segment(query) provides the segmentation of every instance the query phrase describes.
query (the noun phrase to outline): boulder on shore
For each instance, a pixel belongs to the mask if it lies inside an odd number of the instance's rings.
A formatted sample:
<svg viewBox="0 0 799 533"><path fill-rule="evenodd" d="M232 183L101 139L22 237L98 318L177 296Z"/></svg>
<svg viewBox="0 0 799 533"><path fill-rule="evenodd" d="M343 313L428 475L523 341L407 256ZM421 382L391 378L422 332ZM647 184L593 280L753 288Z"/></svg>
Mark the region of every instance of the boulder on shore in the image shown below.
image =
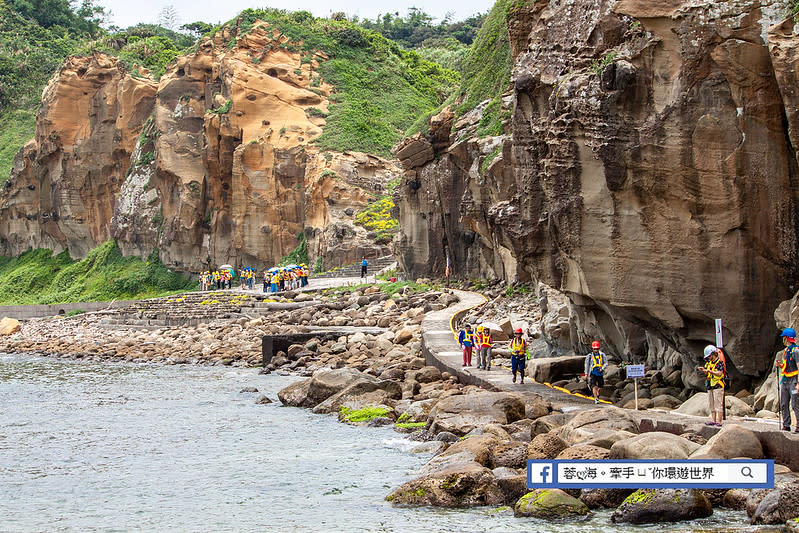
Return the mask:
<svg viewBox="0 0 799 533"><path fill-rule="evenodd" d="M689 440L673 434L664 432L647 432L628 439L616 442L610 447L610 458L615 459L664 459L681 460L688 459L692 453L699 449L700 445Z"/></svg>
<svg viewBox="0 0 799 533"><path fill-rule="evenodd" d="M673 522L707 517L712 514L712 508L709 500L701 491L693 489L639 489L628 496L611 516L611 521L615 523L624 522L636 524L668 522Z"/></svg>
<svg viewBox="0 0 799 533"><path fill-rule="evenodd" d="M744 457L755 459L762 459L764 455L761 443L757 435L752 431L736 424L730 424L724 426L718 433L709 439L707 443L695 451L694 455L705 455L716 456L726 459L730 459Z"/></svg>
<svg viewBox="0 0 799 533"><path fill-rule="evenodd" d="M504 501L504 495L498 484L494 475L491 470L475 463L471 463L446 470L440 470L405 483L386 496L386 500L396 505L428 505L442 507L460 507L498 505Z"/></svg>
<svg viewBox="0 0 799 533"><path fill-rule="evenodd" d="M572 515L586 515L590 513L589 508L582 502L560 489L538 489L524 495L519 499L514 507L514 517L532 517L548 519L555 518L560 518Z"/></svg>
<svg viewBox="0 0 799 533"><path fill-rule="evenodd" d="M343 390L354 382L361 380L376 381L376 379L353 368L344 367L335 369L320 369L308 380L292 384L280 391L278 397L284 405L299 407L314 407L335 394Z"/></svg>
<svg viewBox="0 0 799 533"><path fill-rule="evenodd" d="M8 317L4 317L0 322L0 336L10 335L17 332L21 330L21 324L18 320Z"/></svg>
<svg viewBox="0 0 799 533"><path fill-rule="evenodd" d="M446 431L462 436L476 428L493 423L504 425L525 418L525 403L516 394L501 392L480 392L473 394L451 396L440 400L430 413L431 431L435 433Z"/></svg>

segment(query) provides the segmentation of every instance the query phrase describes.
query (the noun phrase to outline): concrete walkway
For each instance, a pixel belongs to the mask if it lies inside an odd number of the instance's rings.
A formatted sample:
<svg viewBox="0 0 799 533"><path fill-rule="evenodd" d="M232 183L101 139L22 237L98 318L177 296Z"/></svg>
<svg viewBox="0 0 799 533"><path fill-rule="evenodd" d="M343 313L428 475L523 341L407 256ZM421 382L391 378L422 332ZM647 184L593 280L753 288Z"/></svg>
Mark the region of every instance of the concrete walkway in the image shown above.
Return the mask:
<svg viewBox="0 0 799 533"><path fill-rule="evenodd" d="M462 383L477 385L488 390L513 392L521 395L532 394L539 395L550 402L554 410L569 411L601 408L606 404L595 405L591 400L568 394L536 382L528 377L524 385L512 382L512 374L508 368L494 367L489 371L462 366L462 353L457 341L455 326L462 315L486 302L485 297L472 291L451 290L460 299L458 303L440 311L427 314L421 325L422 337L422 349L427 363L458 377ZM777 463L785 465L799 473L799 434L781 431L774 421L727 416L726 424L736 423L757 433L767 457L774 458ZM690 431L698 433L708 438L717 433L720 429L704 425L707 418L654 409L642 411L629 410L638 421L641 432L662 431L678 435Z"/></svg>

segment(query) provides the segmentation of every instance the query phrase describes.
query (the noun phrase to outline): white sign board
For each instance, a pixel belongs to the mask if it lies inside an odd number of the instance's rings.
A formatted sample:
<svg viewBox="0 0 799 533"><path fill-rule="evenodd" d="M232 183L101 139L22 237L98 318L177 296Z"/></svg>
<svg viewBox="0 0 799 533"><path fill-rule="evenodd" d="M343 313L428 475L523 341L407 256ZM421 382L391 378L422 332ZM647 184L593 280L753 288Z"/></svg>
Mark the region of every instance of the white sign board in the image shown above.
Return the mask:
<svg viewBox="0 0 799 533"><path fill-rule="evenodd" d="M722 322L722 319L715 319L715 329L716 343L716 347L721 348L723 347Z"/></svg>
<svg viewBox="0 0 799 533"><path fill-rule="evenodd" d="M645 365L641 364L639 365L626 365L626 375L627 379L634 378L645 378Z"/></svg>

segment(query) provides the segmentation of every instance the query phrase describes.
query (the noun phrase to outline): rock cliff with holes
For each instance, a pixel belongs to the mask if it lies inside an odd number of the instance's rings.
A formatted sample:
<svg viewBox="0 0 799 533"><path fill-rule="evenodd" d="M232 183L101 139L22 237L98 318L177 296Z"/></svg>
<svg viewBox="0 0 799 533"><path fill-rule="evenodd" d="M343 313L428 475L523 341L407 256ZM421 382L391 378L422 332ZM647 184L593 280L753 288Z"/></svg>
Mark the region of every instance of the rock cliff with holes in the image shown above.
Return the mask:
<svg viewBox="0 0 799 533"><path fill-rule="evenodd" d="M179 58L157 82L145 71L128 72L116 58L100 55L70 58L47 86L37 120L36 135L16 157L12 173L0 196L0 255L16 255L30 248L68 249L77 258L108 239L114 237L125 254L145 257L156 247L165 265L191 271L225 263L263 267L272 265L298 245L298 236L304 233L311 261L323 255L328 266L357 261L363 255L385 255L389 250L354 222L354 217L368 202L385 193L387 182L401 172L393 163L367 154L321 152L311 143L323 129L331 88L322 82L316 69L326 58L319 54L306 59L285 42L287 38L259 22L245 35L233 35L230 27L201 42L196 52Z"/></svg>
<svg viewBox="0 0 799 533"><path fill-rule="evenodd" d="M772 0L566 0L525 2L510 12L508 30L514 70L503 104L511 118L504 123L504 136L480 139L472 135L481 110L455 120L447 110L433 118L429 135L405 140L397 149L406 173L395 194L402 232L395 239L401 265L414 275L443 273L447 252L457 277L490 277L540 282L567 295L569 328L559 350L586 350L592 338L602 338L610 353L646 361L652 366L683 365L683 382L701 388L700 376L691 370L706 343L714 341L713 318L722 318L733 373L740 385L768 370L775 345L774 309L797 289L797 191L799 142L797 29L783 2Z"/></svg>

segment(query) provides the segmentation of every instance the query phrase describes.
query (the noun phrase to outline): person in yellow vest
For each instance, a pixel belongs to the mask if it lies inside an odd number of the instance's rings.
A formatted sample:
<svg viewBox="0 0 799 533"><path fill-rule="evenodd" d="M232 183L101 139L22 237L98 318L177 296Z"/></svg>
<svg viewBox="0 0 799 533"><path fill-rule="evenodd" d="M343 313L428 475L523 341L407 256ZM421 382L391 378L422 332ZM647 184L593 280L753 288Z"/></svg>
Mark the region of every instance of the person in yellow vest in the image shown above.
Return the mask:
<svg viewBox="0 0 799 533"><path fill-rule="evenodd" d="M490 329L480 326L479 326L476 333L478 352L478 369L490 370L491 364L491 352L493 344Z"/></svg>
<svg viewBox="0 0 799 533"><path fill-rule="evenodd" d="M707 345L704 350L704 358L706 362L704 366L697 366L697 370L705 373L706 377L706 386L708 393L708 403L711 420L705 424L709 425L721 427L723 418L724 404L724 390L726 370L724 363L719 356L718 349L712 345Z"/></svg>
<svg viewBox="0 0 799 533"><path fill-rule="evenodd" d="M523 332L521 328L517 328L514 333L514 337L511 341L510 345L511 357L511 364L513 377L512 380L515 384L517 371L520 373L520 384L524 383L525 370L526 360L530 358L529 351L525 340L523 337Z"/></svg>
<svg viewBox="0 0 799 533"><path fill-rule="evenodd" d="M778 356L774 366L778 368L779 381L778 385L780 409L783 431L790 431L791 415L791 409L796 417L796 424L794 428L794 433L799 433L799 366L797 359L799 352L796 342L796 331L792 328L785 328L781 334L783 344L787 347Z"/></svg>
<svg viewBox="0 0 799 533"><path fill-rule="evenodd" d="M462 366L472 366L471 360L474 343L474 332L473 332L470 324L466 324L459 334L458 342L462 348L463 361Z"/></svg>
<svg viewBox="0 0 799 533"><path fill-rule="evenodd" d="M591 389L595 404L599 404L599 395L604 384L604 372L608 364L606 355L600 351L600 342L596 340L592 342L592 351L586 356L585 365L585 375Z"/></svg>

